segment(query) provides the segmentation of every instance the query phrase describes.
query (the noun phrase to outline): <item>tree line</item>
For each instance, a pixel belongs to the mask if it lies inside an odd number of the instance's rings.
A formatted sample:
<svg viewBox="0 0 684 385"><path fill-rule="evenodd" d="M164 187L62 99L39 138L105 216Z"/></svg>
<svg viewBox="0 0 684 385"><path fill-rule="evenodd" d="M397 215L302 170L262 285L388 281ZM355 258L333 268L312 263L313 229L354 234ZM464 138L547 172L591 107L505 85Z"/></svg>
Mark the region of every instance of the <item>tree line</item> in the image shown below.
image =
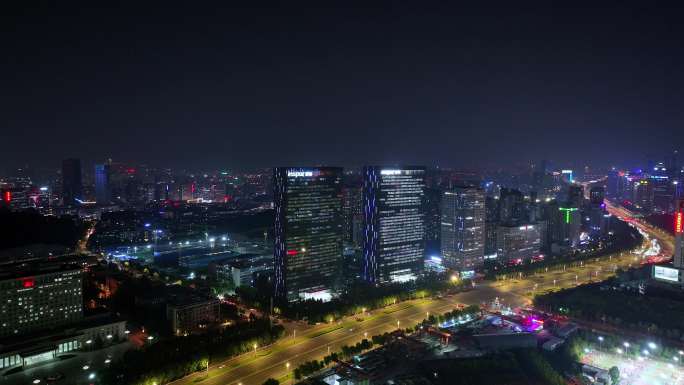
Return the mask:
<svg viewBox="0 0 684 385"><path fill-rule="evenodd" d="M283 335L285 329L279 325L272 326L267 317L250 322L237 324L223 329L202 334L176 337L165 339L139 350L131 350L125 353L122 359L115 363L102 374L103 384L161 385L183 377L194 372L206 369L210 361L230 358L254 350L254 343L261 347L271 344Z"/></svg>

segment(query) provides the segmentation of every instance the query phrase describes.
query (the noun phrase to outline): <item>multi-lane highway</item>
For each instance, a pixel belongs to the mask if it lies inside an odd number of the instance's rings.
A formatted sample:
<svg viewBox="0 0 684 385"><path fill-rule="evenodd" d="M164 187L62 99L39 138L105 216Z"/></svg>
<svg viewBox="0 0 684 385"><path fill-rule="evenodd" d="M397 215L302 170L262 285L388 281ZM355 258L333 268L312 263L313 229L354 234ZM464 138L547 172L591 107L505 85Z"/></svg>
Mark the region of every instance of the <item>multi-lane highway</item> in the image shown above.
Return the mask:
<svg viewBox="0 0 684 385"><path fill-rule="evenodd" d="M212 363L208 372L196 373L175 382L175 385L195 384L222 385L259 385L269 378L274 378L287 382L292 380L291 371L304 361L320 359L329 352L339 351L341 346L354 344L364 338L394 330L398 327L412 326L424 319L428 313L437 314L452 310L459 304L480 304L498 298L504 305L517 306L529 304L534 295L549 290L571 287L586 282L603 280L612 276L617 268L627 268L641 263L646 259L639 249L632 252L617 253L577 263L560 266L530 277L514 276L502 281L482 283L471 291L439 299L425 299L404 302L367 314L360 323L353 317L334 324L311 326L296 324L287 324L288 335L269 347L258 348L254 353L247 354L222 362ZM663 254L671 253L673 241L670 235L641 222L630 212L622 208L608 205L608 211L639 227L648 237L643 246L649 247L653 238L659 245Z"/></svg>
<svg viewBox="0 0 684 385"><path fill-rule="evenodd" d="M295 330L290 326L288 335L273 345L225 362L212 364L208 373L197 373L175 382L174 384L195 384L197 380L202 379L201 384L228 384L259 385L268 378L287 379L289 372L302 362L314 359L320 359L329 352L339 351L342 345L351 345L367 337L414 325L424 319L429 314L440 314L455 309L459 303L477 304L501 296L504 300L514 304L523 304L527 300L516 293L501 293L493 287L486 285L465 293L439 299L425 299L404 302L367 314L361 323L352 318L337 323L314 326L302 330L301 326L297 327L296 339L291 331Z"/></svg>
<svg viewBox="0 0 684 385"><path fill-rule="evenodd" d="M527 277L523 277L512 275L509 279L491 284L502 292L515 292L521 295L528 297L550 290L555 290L575 286L582 283L602 281L614 275L617 268L626 269L649 263L662 261L672 257L674 240L672 235L641 220L631 212L624 208L607 203L607 210L613 215L633 225L641 231L644 236L644 241L638 249L629 252L615 253L575 263L557 266L542 273Z"/></svg>

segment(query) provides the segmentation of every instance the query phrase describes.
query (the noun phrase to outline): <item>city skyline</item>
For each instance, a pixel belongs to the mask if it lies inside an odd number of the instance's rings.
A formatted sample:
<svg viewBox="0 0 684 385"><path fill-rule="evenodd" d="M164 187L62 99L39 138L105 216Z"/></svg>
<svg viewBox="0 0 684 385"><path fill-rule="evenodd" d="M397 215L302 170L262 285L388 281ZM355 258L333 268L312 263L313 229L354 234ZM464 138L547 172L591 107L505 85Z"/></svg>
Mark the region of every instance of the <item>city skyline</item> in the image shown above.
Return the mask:
<svg viewBox="0 0 684 385"><path fill-rule="evenodd" d="M684 385L684 157L684 93L683 6L627 1L583 5L577 3L465 2L106 2L75 3L13 2L3 7L0 39L5 59L0 64L0 370L4 385L46 384L99 385L521 385L525 384Z"/></svg>

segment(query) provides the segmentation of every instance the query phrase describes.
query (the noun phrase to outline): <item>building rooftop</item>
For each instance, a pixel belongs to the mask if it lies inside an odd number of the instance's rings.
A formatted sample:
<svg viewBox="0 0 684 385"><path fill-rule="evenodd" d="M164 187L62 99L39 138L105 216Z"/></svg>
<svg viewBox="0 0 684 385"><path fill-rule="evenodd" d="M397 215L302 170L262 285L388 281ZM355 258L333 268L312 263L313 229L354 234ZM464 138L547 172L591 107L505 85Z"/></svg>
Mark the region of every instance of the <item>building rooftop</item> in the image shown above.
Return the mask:
<svg viewBox="0 0 684 385"><path fill-rule="evenodd" d="M74 270L82 270L85 259L80 261L76 260L64 260L60 259L13 263L0 266L0 280L4 280L15 279L32 276L36 276Z"/></svg>
<svg viewBox="0 0 684 385"><path fill-rule="evenodd" d="M0 340L0 354L11 351L26 350L27 352L40 347L51 344L69 337L80 334L81 330L93 328L123 321L123 319L110 313L103 313L87 317L73 324L63 325L58 328L49 329L26 335L8 337Z"/></svg>

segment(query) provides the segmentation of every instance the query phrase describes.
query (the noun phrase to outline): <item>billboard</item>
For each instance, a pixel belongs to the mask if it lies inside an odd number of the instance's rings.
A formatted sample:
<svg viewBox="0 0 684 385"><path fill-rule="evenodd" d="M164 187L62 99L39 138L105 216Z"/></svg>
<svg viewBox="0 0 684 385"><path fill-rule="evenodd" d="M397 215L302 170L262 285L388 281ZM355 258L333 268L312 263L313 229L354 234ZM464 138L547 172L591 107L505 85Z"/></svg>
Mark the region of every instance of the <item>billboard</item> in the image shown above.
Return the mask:
<svg viewBox="0 0 684 385"><path fill-rule="evenodd" d="M679 271L678 269L662 266L654 266L654 279L658 280L670 282L679 282Z"/></svg>

